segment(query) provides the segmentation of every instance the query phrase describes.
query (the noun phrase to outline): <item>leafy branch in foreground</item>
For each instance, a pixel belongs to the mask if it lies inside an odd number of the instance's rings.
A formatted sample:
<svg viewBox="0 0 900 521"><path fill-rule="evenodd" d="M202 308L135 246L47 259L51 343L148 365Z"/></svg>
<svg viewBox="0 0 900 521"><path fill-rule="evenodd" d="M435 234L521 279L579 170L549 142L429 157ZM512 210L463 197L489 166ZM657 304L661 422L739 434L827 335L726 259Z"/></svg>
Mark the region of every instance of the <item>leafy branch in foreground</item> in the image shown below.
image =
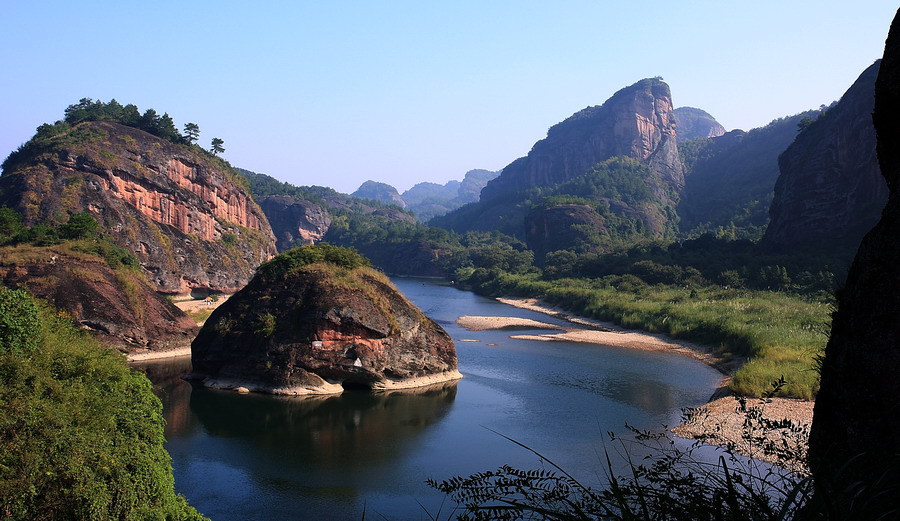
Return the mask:
<svg viewBox="0 0 900 521"><path fill-rule="evenodd" d="M612 440L619 442L629 470L625 476L615 475L610 454L606 451L606 484L601 488L593 488L582 483L540 453L514 440L510 440L533 453L550 466L551 470L522 470L505 465L496 470L480 472L466 477L456 477L440 482L428 480L430 486L444 493L457 504L458 519L468 521L538 519L561 520L729 520L738 521L795 519L812 495L812 481L805 472L796 472L738 455L733 445L716 448L718 458L702 457L696 453L705 444L696 442L686 449L679 448L668 432L657 433L628 428L632 435L625 439L610 434ZM757 409L742 403L737 410L745 414L744 433L752 442L760 436L758 429L783 429L782 421L770 423L758 416ZM792 468L801 468L805 452L774 445L762 444L761 451L776 450L783 461L792 463ZM630 454L651 453L636 463Z"/></svg>

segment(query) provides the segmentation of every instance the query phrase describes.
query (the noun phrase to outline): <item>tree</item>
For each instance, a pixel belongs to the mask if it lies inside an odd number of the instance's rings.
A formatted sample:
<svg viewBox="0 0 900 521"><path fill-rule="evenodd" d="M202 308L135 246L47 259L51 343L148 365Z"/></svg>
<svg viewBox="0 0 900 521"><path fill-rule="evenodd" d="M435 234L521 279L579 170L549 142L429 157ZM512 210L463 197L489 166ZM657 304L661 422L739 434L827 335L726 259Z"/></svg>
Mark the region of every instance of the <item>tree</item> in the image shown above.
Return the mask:
<svg viewBox="0 0 900 521"><path fill-rule="evenodd" d="M199 126L194 123L186 123L184 126L185 138L188 144L193 144L198 141L200 132Z"/></svg>
<svg viewBox="0 0 900 521"><path fill-rule="evenodd" d="M224 141L219 138L212 138L211 143L211 152L216 155L225 151L224 145Z"/></svg>
<svg viewBox="0 0 900 521"><path fill-rule="evenodd" d="M89 239L95 236L99 225L95 218L86 212L79 212L71 215L66 223L59 227L59 232L60 236L66 239Z"/></svg>

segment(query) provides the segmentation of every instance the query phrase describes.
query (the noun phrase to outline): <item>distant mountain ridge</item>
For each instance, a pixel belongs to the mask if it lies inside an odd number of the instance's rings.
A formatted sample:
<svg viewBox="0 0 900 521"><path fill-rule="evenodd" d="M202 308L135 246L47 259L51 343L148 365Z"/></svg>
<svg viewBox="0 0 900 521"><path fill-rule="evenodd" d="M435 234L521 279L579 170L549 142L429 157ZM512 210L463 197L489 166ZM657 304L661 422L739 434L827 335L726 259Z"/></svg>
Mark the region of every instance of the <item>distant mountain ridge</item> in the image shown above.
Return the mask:
<svg viewBox="0 0 900 521"><path fill-rule="evenodd" d="M539 259L544 252L571 247L585 250L631 237L660 237L673 234L676 220L674 207L684 183L684 171L676 143L676 126L669 87L657 77L642 80L617 92L602 105L586 108L550 128L547 137L536 143L526 157L515 160L482 190L481 200L430 222L458 232L497 230L527 241L530 248L536 249Z"/></svg>
<svg viewBox="0 0 900 521"><path fill-rule="evenodd" d="M687 140L699 138L712 138L720 136L726 133L725 128L715 120L713 116L701 109L690 107L678 107L674 111L677 127L677 141L680 143Z"/></svg>
<svg viewBox="0 0 900 521"><path fill-rule="evenodd" d="M488 182L497 177L501 173L480 169L467 171L462 181L451 180L443 185L428 182L418 183L401 195L408 208L420 221L425 222L436 216L443 215L466 204L479 201L481 191Z"/></svg>
<svg viewBox="0 0 900 521"><path fill-rule="evenodd" d="M385 183L368 180L363 183L356 191L351 194L354 197L371 200L386 204L392 204L406 209L406 204L398 192L396 188Z"/></svg>

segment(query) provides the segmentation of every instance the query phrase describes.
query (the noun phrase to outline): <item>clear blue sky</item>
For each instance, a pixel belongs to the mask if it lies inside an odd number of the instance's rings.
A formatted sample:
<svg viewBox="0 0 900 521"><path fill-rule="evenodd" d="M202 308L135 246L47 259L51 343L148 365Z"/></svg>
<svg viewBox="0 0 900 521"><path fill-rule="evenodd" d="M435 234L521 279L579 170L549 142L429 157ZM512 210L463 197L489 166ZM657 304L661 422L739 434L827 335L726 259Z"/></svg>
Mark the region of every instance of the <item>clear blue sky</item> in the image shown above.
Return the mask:
<svg viewBox="0 0 900 521"><path fill-rule="evenodd" d="M149 2L4 0L0 16L0 53L5 71L0 87L0 156L4 156L31 137L37 125L62 118L65 107L83 97L118 101L169 113L178 125L197 122L205 146L213 136L225 139L226 157L232 164L297 184L320 184L351 193L367 178L390 183L402 191L419 181L446 182L474 168L499 169L527 152L549 127L586 106L602 104L613 92L644 77L661 76L671 85L675 105L704 108L728 128L749 128L836 100L881 52L897 4L883 0L845 1L599 1L326 1L161 1Z"/></svg>

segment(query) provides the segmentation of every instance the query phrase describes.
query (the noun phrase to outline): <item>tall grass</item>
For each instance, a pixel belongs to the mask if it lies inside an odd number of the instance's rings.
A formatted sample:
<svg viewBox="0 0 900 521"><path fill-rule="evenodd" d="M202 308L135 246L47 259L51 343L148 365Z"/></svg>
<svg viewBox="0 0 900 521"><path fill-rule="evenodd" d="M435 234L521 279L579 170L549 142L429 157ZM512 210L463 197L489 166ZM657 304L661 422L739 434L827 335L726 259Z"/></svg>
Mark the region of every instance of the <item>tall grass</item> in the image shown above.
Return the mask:
<svg viewBox="0 0 900 521"><path fill-rule="evenodd" d="M740 395L761 396L768 390L771 383L783 376L786 383L780 395L808 399L813 398L818 388L817 357L822 354L827 340L827 325L830 321L831 305L779 292L732 289L716 286L690 288L662 285L646 285L628 277L606 277L602 279L565 279L546 281L531 275L514 275L495 271L491 279L471 281L477 290L494 295L525 296L539 298L579 315L612 322L625 327L645 330L704 345L721 358L740 364L729 387Z"/></svg>

